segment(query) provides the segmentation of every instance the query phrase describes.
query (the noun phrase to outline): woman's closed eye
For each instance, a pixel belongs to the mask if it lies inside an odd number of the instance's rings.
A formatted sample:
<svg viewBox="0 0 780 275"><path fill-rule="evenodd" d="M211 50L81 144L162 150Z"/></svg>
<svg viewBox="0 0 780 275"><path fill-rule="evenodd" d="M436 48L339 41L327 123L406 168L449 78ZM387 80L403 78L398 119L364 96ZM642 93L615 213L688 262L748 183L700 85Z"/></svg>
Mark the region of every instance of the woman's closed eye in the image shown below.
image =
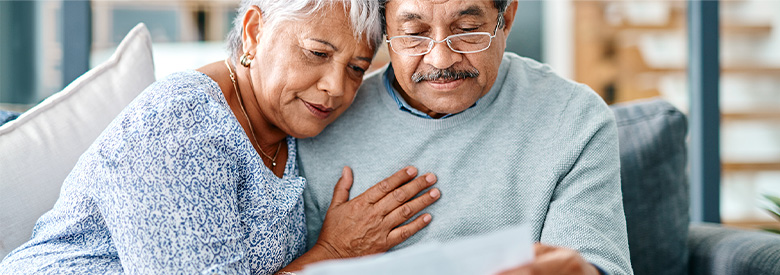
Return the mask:
<svg viewBox="0 0 780 275"><path fill-rule="evenodd" d="M309 54L310 54L315 57L322 58L328 58L329 56L329 54L327 53L314 50L308 50Z"/></svg>
<svg viewBox="0 0 780 275"><path fill-rule="evenodd" d="M350 69L354 71L354 72L360 76L364 75L366 71L367 70L359 66L355 65L349 65Z"/></svg>

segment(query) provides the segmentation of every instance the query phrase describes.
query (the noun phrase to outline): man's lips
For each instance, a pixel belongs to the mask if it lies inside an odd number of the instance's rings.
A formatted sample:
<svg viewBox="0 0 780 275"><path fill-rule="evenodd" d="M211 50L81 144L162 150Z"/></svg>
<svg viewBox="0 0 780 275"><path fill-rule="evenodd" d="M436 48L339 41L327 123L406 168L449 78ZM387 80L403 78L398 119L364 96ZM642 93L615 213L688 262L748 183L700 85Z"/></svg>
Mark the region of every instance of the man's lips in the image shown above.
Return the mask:
<svg viewBox="0 0 780 275"><path fill-rule="evenodd" d="M316 117L322 119L326 119L331 114L334 109L332 108L328 108L322 105L310 103L304 100L302 100L302 101L309 111Z"/></svg>
<svg viewBox="0 0 780 275"><path fill-rule="evenodd" d="M425 82L433 88L437 90L444 90L446 91L455 89L463 83L465 79L460 78L462 79L451 80L453 79L441 79L425 81Z"/></svg>

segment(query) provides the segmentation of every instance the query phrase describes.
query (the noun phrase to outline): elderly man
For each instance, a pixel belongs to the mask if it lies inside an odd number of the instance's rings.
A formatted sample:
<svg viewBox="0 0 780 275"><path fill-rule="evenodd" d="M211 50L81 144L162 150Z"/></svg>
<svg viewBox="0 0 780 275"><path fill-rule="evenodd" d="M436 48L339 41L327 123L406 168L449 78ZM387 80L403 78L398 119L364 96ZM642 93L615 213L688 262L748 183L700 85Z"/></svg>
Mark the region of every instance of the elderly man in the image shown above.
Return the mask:
<svg viewBox="0 0 780 275"><path fill-rule="evenodd" d="M588 87L562 78L545 65L504 51L517 6L516 1L432 0L390 0L384 10L391 65L365 80L351 108L317 137L300 141L298 146L302 171L308 180L305 199L310 244L316 242L341 166L350 166L354 172L353 194L358 194L402 167L410 165L436 173L443 198L426 210L433 215L433 223L400 245L396 249L432 241L446 241L489 232L517 224L529 224L536 241L534 262L509 272L547 274L631 274L620 181L617 130L612 113L601 99Z"/></svg>

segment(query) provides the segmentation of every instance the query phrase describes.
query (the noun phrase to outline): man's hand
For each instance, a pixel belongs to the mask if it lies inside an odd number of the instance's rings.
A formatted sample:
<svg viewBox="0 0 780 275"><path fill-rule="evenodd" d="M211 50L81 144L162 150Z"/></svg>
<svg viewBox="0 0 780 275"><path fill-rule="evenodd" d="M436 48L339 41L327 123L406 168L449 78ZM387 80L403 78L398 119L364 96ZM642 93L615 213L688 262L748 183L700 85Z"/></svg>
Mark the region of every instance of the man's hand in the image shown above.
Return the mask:
<svg viewBox="0 0 780 275"><path fill-rule="evenodd" d="M550 246L537 243L534 245L535 257L533 261L529 263L516 268L504 271L499 275L528 275L551 274L577 274L598 275L599 273L595 266L585 261L577 251L567 248Z"/></svg>

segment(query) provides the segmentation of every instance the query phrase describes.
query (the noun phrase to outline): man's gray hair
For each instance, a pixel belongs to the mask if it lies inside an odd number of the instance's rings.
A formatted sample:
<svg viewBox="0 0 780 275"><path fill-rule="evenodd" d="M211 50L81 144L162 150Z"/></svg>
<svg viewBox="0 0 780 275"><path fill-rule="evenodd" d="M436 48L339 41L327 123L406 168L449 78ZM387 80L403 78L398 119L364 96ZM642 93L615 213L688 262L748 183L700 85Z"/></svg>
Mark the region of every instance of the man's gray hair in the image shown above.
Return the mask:
<svg viewBox="0 0 780 275"><path fill-rule="evenodd" d="M232 61L236 61L239 56L243 54L243 45L242 36L244 16L251 6L257 6L262 12L264 25L267 30L273 31L280 24L286 21L297 20L303 20L336 3L342 3L356 39L367 38L370 45L376 50L381 42L383 34L378 0L242 0L236 17L233 23L233 27L227 37L228 42L227 47Z"/></svg>
<svg viewBox="0 0 780 275"><path fill-rule="evenodd" d="M515 0L493 0L495 8L497 8L499 12L499 14L503 15L503 14L506 10L511 2Z"/></svg>
<svg viewBox="0 0 780 275"><path fill-rule="evenodd" d="M501 29L505 22L503 16L510 3L517 0L493 0L494 6L498 11L499 15L499 23ZM380 11L382 26L382 34L386 33L386 21L385 12L386 4L391 0L379 0L380 4Z"/></svg>

